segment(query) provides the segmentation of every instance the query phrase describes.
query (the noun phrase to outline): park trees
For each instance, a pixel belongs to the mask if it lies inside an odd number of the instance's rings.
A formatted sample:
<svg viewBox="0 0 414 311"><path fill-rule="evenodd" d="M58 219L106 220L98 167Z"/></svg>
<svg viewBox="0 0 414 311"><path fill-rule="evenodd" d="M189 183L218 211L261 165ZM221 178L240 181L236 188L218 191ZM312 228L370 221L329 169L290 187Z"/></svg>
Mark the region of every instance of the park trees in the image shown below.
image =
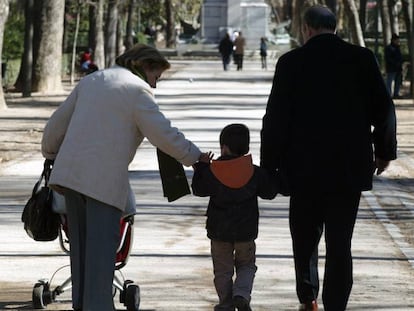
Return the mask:
<svg viewBox="0 0 414 311"><path fill-rule="evenodd" d="M65 2L64 0L35 0L36 14L38 18L35 24L34 41L34 59L32 88L35 91L43 93L53 93L62 90L62 77L61 79L62 57L63 27Z"/></svg>
<svg viewBox="0 0 414 311"><path fill-rule="evenodd" d="M106 21L106 27L105 50L105 67L109 67L115 64L115 59L120 49L118 44L118 23L120 11L119 13L119 7L121 3L121 0L111 0L108 4L107 14Z"/></svg>
<svg viewBox="0 0 414 311"><path fill-rule="evenodd" d="M413 0L402 0L402 7L404 23L406 29L408 46L409 54L409 72L411 72L410 79L410 91L412 96L414 96L414 40L413 36L414 32L414 5Z"/></svg>
<svg viewBox="0 0 414 311"><path fill-rule="evenodd" d="M338 34L345 39L353 43L373 49L378 58L380 64L384 62L382 49L390 42L392 33L396 33L402 35L403 41L403 51L406 56L407 65L406 76L410 83L410 96L414 97L414 24L413 20L414 14L414 0L305 0L265 0L271 7L275 19L278 23L287 25L290 34L295 42L302 43L301 28L301 15L305 8L314 4L325 4L331 8L338 16Z"/></svg>
<svg viewBox="0 0 414 311"><path fill-rule="evenodd" d="M18 77L15 83L15 87L17 91L22 91L23 96L30 96L31 92L40 92L44 94L56 93L62 91L62 51L64 22L65 0L26 0L24 10L25 21L24 42L24 48L21 57L21 64Z"/></svg>
<svg viewBox="0 0 414 311"><path fill-rule="evenodd" d="M63 76L69 73L73 76L79 60L80 49L92 48L94 60L99 69L112 65L116 56L126 48L130 48L135 42L155 44L159 47L174 47L176 43L176 30L182 20L198 25L202 0L24 0L0 0L0 40L6 27L16 32L21 29L14 24L5 24L7 17L15 17L19 14L24 15L25 25L20 40L7 41L6 48L7 58L2 58L2 62L7 62L12 55L20 59L21 66L15 86L17 91L23 92L23 96L30 96L32 91L47 93L54 93L62 88L61 81ZM381 47L389 43L391 34L401 32L407 43L404 51L411 68L408 69L412 95L414 86L414 62L413 21L414 11L413 0L267 0L278 24L287 26L289 32L296 42L301 43L301 15L306 6L319 3L328 5L338 15L338 31L339 35L356 44L363 45L373 48L381 61ZM163 41L154 42L154 31L164 37ZM0 108L4 102L1 88L0 93Z"/></svg>
<svg viewBox="0 0 414 311"><path fill-rule="evenodd" d="M170 0L165 0L166 23L166 46L169 47L174 47L175 45L175 36L174 17L173 12L172 1Z"/></svg>
<svg viewBox="0 0 414 311"><path fill-rule="evenodd" d="M89 47L93 48L94 54L94 61L98 68L104 68L105 66L104 33L104 4L105 0L93 0L89 8L89 28L88 37Z"/></svg>
<svg viewBox="0 0 414 311"><path fill-rule="evenodd" d="M0 0L0 59L2 59L2 53L3 39L4 29L9 11L9 0ZM0 109L2 109L6 108L6 105L3 92L2 80L2 76L0 76ZM0 69L1 72L3 70L1 69Z"/></svg>
<svg viewBox="0 0 414 311"><path fill-rule="evenodd" d="M359 18L359 12L356 4L354 0L344 0L344 4L345 10L349 19L349 25L351 41L356 44L360 45L361 46L365 46L364 36L363 36L361 24Z"/></svg>

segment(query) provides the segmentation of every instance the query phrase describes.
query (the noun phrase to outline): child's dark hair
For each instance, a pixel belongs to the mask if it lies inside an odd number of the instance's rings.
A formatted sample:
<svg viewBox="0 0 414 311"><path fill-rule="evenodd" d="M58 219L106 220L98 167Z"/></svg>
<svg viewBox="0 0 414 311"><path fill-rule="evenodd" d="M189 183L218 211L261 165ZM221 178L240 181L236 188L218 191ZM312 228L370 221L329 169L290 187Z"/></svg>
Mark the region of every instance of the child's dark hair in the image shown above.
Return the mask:
<svg viewBox="0 0 414 311"><path fill-rule="evenodd" d="M223 128L220 135L220 146L226 145L229 149L231 153L237 156L241 156L247 154L249 151L249 146L250 140L249 129L243 124L230 124Z"/></svg>

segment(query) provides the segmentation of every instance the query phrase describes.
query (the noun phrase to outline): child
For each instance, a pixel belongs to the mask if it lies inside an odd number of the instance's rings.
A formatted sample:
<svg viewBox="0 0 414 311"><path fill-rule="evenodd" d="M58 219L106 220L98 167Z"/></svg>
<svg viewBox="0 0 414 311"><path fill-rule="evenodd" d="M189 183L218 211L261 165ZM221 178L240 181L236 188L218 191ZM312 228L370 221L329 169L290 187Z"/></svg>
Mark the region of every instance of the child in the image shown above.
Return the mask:
<svg viewBox="0 0 414 311"><path fill-rule="evenodd" d="M258 234L258 226L259 214L257 196L266 199L273 199L277 193L277 186L276 179L259 167L253 164L251 155L247 155L249 148L249 130L244 124L230 124L223 129L220 135L221 156L209 164L200 162L194 165L194 174L192 182L192 189L195 196L210 196L207 212L207 235L211 242L211 250L214 272L214 283L220 302L215 306L214 311L232 311L236 309L240 311L251 311L250 304L253 282L257 268L255 264L255 240ZM236 277L233 284L234 268L236 272Z"/></svg>

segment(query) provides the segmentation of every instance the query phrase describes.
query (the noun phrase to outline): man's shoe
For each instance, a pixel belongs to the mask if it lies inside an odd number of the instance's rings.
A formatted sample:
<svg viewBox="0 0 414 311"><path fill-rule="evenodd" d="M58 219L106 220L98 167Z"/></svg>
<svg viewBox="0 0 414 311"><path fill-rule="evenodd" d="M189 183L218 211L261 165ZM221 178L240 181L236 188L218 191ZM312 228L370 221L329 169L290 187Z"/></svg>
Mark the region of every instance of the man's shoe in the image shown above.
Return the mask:
<svg viewBox="0 0 414 311"><path fill-rule="evenodd" d="M318 311L318 306L316 300L310 302L301 304L300 308L299 306L299 311Z"/></svg>
<svg viewBox="0 0 414 311"><path fill-rule="evenodd" d="M251 307L250 309L249 301L243 297L241 296L234 296L233 301L234 306L236 307L238 311L252 311Z"/></svg>

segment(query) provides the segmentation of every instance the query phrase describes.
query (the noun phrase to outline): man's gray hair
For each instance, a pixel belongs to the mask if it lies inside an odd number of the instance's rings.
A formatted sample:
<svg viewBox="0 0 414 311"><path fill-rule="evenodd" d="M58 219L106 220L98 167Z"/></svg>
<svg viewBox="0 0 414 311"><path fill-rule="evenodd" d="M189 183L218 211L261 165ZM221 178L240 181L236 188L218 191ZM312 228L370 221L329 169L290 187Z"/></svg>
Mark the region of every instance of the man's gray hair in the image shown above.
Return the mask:
<svg viewBox="0 0 414 311"><path fill-rule="evenodd" d="M303 16L304 23L308 26L316 30L325 29L335 31L336 29L336 17L334 13L326 6L316 5L311 7L306 10Z"/></svg>

